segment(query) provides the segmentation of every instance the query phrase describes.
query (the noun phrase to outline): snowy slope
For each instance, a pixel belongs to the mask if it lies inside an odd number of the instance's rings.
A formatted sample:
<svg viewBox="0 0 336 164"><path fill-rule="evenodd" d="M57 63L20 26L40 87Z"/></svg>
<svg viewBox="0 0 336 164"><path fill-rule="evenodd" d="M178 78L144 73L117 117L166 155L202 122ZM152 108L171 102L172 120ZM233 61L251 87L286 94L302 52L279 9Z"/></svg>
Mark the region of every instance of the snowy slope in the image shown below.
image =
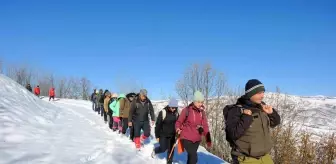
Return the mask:
<svg viewBox="0 0 336 164"><path fill-rule="evenodd" d="M41 100L30 93L24 88L3 75L0 75L0 164L33 163L51 163L55 164L78 163L97 163L102 164L106 163L111 164L117 163L122 164L151 163L156 164L165 163L165 154L160 154L155 160L150 157L151 151L156 143L152 137L146 143L141 152L136 152L133 143L127 138L113 132L104 124L102 118L92 111L90 102L86 101L62 99L54 102L49 102L45 99ZM200 147L198 151L200 164L205 163L217 164L225 162L207 152L204 148ZM175 154L174 162L178 163L186 163L186 154Z"/></svg>

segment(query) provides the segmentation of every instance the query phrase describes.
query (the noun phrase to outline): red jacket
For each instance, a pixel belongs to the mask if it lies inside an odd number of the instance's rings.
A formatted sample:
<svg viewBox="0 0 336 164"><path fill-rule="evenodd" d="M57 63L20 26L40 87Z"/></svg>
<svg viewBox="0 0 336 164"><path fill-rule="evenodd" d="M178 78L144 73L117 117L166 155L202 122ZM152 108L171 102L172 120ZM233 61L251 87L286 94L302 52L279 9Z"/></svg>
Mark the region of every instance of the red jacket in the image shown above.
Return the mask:
<svg viewBox="0 0 336 164"><path fill-rule="evenodd" d="M181 139L185 139L191 141L195 143L196 142L201 141L202 137L202 135L206 136L208 134L209 130L208 123L206 115L204 111L204 109L198 109L192 104L190 104L190 105L183 109L175 125L176 129L180 129L181 131L180 135ZM197 128L199 125L203 127L204 131L203 132L201 136ZM188 109L188 117L186 117L186 112Z"/></svg>
<svg viewBox="0 0 336 164"><path fill-rule="evenodd" d="M55 96L55 89L53 88L52 87L49 91L49 96Z"/></svg>
<svg viewBox="0 0 336 164"><path fill-rule="evenodd" d="M35 87L34 90L35 95L40 95L40 88L39 87Z"/></svg>

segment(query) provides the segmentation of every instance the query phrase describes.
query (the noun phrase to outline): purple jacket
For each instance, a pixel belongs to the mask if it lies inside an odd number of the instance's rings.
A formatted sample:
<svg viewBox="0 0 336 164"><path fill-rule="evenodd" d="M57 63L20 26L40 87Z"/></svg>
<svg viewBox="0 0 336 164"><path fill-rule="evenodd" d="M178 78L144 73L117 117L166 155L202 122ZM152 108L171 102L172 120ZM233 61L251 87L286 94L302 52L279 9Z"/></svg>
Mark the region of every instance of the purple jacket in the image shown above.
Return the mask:
<svg viewBox="0 0 336 164"><path fill-rule="evenodd" d="M202 137L202 135L206 136L209 141L208 136L210 139L210 136L208 124L206 115L204 111L204 108L200 109L198 109L192 104L190 104L190 105L183 109L175 125L176 129L180 129L181 131L180 135L181 139L185 139L193 142L193 143L201 141ZM201 136L197 128L198 126L202 126L204 130ZM188 111L188 116L186 116L186 111Z"/></svg>

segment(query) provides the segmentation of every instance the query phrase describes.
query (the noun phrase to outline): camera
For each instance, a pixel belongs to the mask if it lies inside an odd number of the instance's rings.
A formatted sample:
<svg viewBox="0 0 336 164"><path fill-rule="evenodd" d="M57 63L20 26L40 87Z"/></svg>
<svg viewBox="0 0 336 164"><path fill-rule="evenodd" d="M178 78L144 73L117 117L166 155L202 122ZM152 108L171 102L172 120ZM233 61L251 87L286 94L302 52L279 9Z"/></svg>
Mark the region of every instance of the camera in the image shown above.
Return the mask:
<svg viewBox="0 0 336 164"><path fill-rule="evenodd" d="M204 132L204 130L203 126L199 125L198 124L197 129L200 135Z"/></svg>

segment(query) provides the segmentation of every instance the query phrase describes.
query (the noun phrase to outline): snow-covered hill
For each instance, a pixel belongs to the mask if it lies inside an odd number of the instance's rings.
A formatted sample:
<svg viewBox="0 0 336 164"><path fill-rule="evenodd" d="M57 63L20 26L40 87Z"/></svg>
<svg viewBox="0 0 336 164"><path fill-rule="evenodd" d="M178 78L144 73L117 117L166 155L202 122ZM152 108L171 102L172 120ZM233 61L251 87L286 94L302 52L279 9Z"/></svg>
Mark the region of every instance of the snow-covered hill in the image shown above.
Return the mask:
<svg viewBox="0 0 336 164"><path fill-rule="evenodd" d="M58 101L50 102L46 99L41 100L30 93L23 87L6 77L0 74L0 164L33 163L50 163L55 164L78 163L97 163L102 164L106 163L111 164L117 163L122 164L150 163L155 164L165 163L165 153L159 155L157 159L153 159L149 156L153 148L157 144L153 137L147 142L141 152L136 152L133 143L127 138L113 132L105 125L101 117L92 111L90 102L86 101L62 99ZM206 163L217 164L225 162L200 147L198 151L200 164ZM174 159L175 163L186 163L186 154L179 155L176 153ZM158 103L157 110L162 109Z"/></svg>

